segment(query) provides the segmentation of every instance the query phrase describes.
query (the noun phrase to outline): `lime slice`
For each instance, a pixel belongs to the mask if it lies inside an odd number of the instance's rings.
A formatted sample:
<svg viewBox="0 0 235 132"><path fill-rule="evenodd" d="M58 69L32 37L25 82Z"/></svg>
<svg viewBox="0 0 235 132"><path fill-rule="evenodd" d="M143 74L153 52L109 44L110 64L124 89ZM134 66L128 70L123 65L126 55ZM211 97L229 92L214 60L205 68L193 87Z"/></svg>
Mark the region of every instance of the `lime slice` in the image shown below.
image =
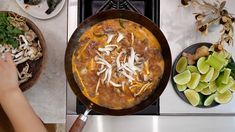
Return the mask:
<svg viewBox="0 0 235 132"><path fill-rule="evenodd" d="M209 65L205 62L206 58L204 57L203 57L199 58L199 60L197 62L197 67L200 73L203 74L207 73L209 69Z"/></svg>
<svg viewBox="0 0 235 132"><path fill-rule="evenodd" d="M214 70L213 76L211 80L211 81L215 81L218 77L220 73L220 71L218 70Z"/></svg>
<svg viewBox="0 0 235 132"><path fill-rule="evenodd" d="M191 76L191 80L190 80L188 84L187 82L187 87L191 89L195 89L199 83L201 75L198 73L192 73Z"/></svg>
<svg viewBox="0 0 235 132"><path fill-rule="evenodd" d="M227 90L223 93L221 93L217 92L215 96L215 101L221 104L225 104L229 102L231 101L229 100L231 100L233 96L230 90Z"/></svg>
<svg viewBox="0 0 235 132"><path fill-rule="evenodd" d="M194 89L195 91L200 92L205 88L209 86L209 83L203 82L199 82L198 86Z"/></svg>
<svg viewBox="0 0 235 132"><path fill-rule="evenodd" d="M216 82L217 88L217 91L220 93L224 93L226 91L234 85L234 81L232 77L229 77L229 79L228 84L224 84L220 83L220 86L219 84L218 86Z"/></svg>
<svg viewBox="0 0 235 132"><path fill-rule="evenodd" d="M214 100L215 96L215 94L210 95L209 98L208 96L204 102L204 106L208 106L211 105Z"/></svg>
<svg viewBox="0 0 235 132"><path fill-rule="evenodd" d="M213 81L209 83L209 88L211 92L215 92L217 89L216 83L217 82Z"/></svg>
<svg viewBox="0 0 235 132"><path fill-rule="evenodd" d="M185 71L187 66L187 58L185 57L181 57L177 63L176 66L176 71L179 73L181 73Z"/></svg>
<svg viewBox="0 0 235 132"><path fill-rule="evenodd" d="M229 80L230 72L231 74L231 70L232 69L226 68L225 67L222 79L222 83L224 84L228 84Z"/></svg>
<svg viewBox="0 0 235 132"><path fill-rule="evenodd" d="M190 103L191 104L194 106L197 106L200 102L200 98L199 94L195 91L191 89L188 89L184 91L184 93L186 97Z"/></svg>
<svg viewBox="0 0 235 132"><path fill-rule="evenodd" d="M231 91L235 92L235 81L232 86L230 88Z"/></svg>
<svg viewBox="0 0 235 132"><path fill-rule="evenodd" d="M212 67L210 67L208 72L205 74L201 76L201 81L203 82L207 82L211 81L214 73L214 68Z"/></svg>
<svg viewBox="0 0 235 132"><path fill-rule="evenodd" d="M189 65L188 67L187 65L187 69L192 73L194 72L199 73L199 72L196 66Z"/></svg>
<svg viewBox="0 0 235 132"><path fill-rule="evenodd" d="M183 72L175 76L174 76L173 80L174 78L175 83L179 84L180 85L184 85L188 83L191 79L191 74L189 70L187 70Z"/></svg>
<svg viewBox="0 0 235 132"><path fill-rule="evenodd" d="M204 95L210 95L212 93L209 88L209 87L205 88L200 92Z"/></svg>
<svg viewBox="0 0 235 132"><path fill-rule="evenodd" d="M183 91L186 90L187 86L185 85L187 84L183 85L176 84L176 86L179 91Z"/></svg>

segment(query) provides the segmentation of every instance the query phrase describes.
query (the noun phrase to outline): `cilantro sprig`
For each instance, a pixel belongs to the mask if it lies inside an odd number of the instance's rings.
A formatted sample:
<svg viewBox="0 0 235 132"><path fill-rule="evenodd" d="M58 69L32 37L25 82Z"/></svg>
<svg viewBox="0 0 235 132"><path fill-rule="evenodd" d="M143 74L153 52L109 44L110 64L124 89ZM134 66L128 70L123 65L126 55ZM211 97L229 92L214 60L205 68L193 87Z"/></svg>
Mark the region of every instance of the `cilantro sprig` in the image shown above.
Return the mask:
<svg viewBox="0 0 235 132"><path fill-rule="evenodd" d="M0 44L6 44L10 45L14 48L17 48L18 46L18 42L16 38L21 34L24 34L22 33L24 32L10 24L8 20L9 17L7 13L0 13Z"/></svg>

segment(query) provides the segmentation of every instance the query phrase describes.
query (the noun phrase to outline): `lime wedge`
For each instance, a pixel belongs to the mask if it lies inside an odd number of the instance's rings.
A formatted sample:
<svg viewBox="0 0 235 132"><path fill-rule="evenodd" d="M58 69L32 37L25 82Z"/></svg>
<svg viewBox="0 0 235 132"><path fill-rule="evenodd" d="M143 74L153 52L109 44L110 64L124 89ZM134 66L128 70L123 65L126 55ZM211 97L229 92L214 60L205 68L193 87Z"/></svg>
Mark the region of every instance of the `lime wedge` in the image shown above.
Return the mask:
<svg viewBox="0 0 235 132"><path fill-rule="evenodd" d="M215 101L221 104L224 104L230 102L230 100L231 100L233 96L230 90L227 90L223 93L221 93L217 92L215 96Z"/></svg>
<svg viewBox="0 0 235 132"><path fill-rule="evenodd" d="M230 72L231 74L231 69L227 68L226 69L225 67L224 72L222 79L222 83L224 84L228 84L229 80Z"/></svg>
<svg viewBox="0 0 235 132"><path fill-rule="evenodd" d="M210 95L212 93L209 88L209 87L205 88L200 92L204 95Z"/></svg>
<svg viewBox="0 0 235 132"><path fill-rule="evenodd" d="M184 93L186 97L190 103L191 104L194 106L197 106L200 102L200 98L199 94L195 91L191 89L188 89L184 91Z"/></svg>
<svg viewBox="0 0 235 132"><path fill-rule="evenodd" d="M216 82L217 88L217 91L220 93L224 93L226 91L234 85L234 81L232 77L229 77L229 79L228 84L224 84L220 83L220 86L219 84L218 86Z"/></svg>
<svg viewBox="0 0 235 132"><path fill-rule="evenodd" d="M217 89L217 87L215 81L213 81L209 83L209 88L211 92L215 92Z"/></svg>
<svg viewBox="0 0 235 132"><path fill-rule="evenodd" d="M199 82L198 86L194 89L195 91L200 92L205 88L209 86L209 83L203 82Z"/></svg>
<svg viewBox="0 0 235 132"><path fill-rule="evenodd" d="M179 84L180 85L184 85L188 83L191 79L191 74L189 70L187 70L183 72L179 74L178 74L175 76L174 76L173 80L174 78L175 83Z"/></svg>
<svg viewBox="0 0 235 132"><path fill-rule="evenodd" d="M187 65L187 69L192 73L194 72L199 73L199 72L196 66L189 65L188 67Z"/></svg>
<svg viewBox="0 0 235 132"><path fill-rule="evenodd" d="M218 77L220 73L220 71L218 70L214 70L213 76L211 80L211 81L215 81Z"/></svg>
<svg viewBox="0 0 235 132"><path fill-rule="evenodd" d="M176 71L179 73L181 73L185 71L187 66L187 58L185 57L181 57L177 63L176 66Z"/></svg>
<svg viewBox="0 0 235 132"><path fill-rule="evenodd" d="M203 57L199 58L199 60L197 62L197 67L200 73L203 74L207 73L209 69L209 65L205 62L206 58L204 57Z"/></svg>
<svg viewBox="0 0 235 132"><path fill-rule="evenodd" d="M186 90L187 86L185 85L187 84L183 85L176 84L176 86L179 91L183 91Z"/></svg>
<svg viewBox="0 0 235 132"><path fill-rule="evenodd" d="M192 73L191 76L191 80L190 80L188 84L187 82L187 87L191 89L195 89L199 83L201 75L198 73Z"/></svg>
<svg viewBox="0 0 235 132"><path fill-rule="evenodd" d="M215 94L211 94L213 95L208 96L204 102L204 106L208 106L211 105L214 100L215 96Z"/></svg>
<svg viewBox="0 0 235 132"><path fill-rule="evenodd" d="M214 68L212 67L210 67L208 72L205 74L201 76L201 81L203 82L207 82L211 81L212 78L214 73Z"/></svg>

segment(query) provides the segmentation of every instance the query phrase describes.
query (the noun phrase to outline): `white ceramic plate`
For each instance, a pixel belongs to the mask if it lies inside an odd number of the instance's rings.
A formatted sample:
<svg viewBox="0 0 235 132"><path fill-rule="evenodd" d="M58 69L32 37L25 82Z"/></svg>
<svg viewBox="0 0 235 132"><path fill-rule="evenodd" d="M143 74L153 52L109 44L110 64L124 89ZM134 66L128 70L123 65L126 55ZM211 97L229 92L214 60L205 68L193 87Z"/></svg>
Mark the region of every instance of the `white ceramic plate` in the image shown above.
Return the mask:
<svg viewBox="0 0 235 132"><path fill-rule="evenodd" d="M39 19L48 19L53 17L57 15L62 9L64 4L65 4L65 0L63 0L59 3L54 11L50 14L49 15L44 12L49 8L47 4L47 0L42 0L42 2L40 4L36 5L30 5L24 4L24 0L16 0L16 1L21 8L27 13L32 16Z"/></svg>

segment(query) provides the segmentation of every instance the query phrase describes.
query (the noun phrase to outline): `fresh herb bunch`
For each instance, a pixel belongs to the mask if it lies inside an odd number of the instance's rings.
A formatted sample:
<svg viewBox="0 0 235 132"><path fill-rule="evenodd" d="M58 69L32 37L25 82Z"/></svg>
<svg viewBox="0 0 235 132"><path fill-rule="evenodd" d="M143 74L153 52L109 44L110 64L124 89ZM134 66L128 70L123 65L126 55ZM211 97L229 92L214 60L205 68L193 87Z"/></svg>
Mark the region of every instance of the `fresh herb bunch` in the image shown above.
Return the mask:
<svg viewBox="0 0 235 132"><path fill-rule="evenodd" d="M6 44L10 45L14 48L17 48L18 46L18 42L16 38L21 34L24 34L22 33L24 32L10 24L8 20L9 17L7 13L0 13L0 45L2 45Z"/></svg>
<svg viewBox="0 0 235 132"><path fill-rule="evenodd" d="M186 6L191 6L199 11L200 12L194 13L196 21L196 27L198 31L205 35L209 34L208 33L208 29L211 24L219 24L223 26L223 29L220 31L221 35L220 39L216 43L220 50L222 50L224 44L232 45L233 43L233 39L234 31L233 24L235 23L235 19L234 16L225 9L226 1L222 0L217 0L212 3L208 2L207 2L204 0L181 0L182 5L188 7Z"/></svg>

